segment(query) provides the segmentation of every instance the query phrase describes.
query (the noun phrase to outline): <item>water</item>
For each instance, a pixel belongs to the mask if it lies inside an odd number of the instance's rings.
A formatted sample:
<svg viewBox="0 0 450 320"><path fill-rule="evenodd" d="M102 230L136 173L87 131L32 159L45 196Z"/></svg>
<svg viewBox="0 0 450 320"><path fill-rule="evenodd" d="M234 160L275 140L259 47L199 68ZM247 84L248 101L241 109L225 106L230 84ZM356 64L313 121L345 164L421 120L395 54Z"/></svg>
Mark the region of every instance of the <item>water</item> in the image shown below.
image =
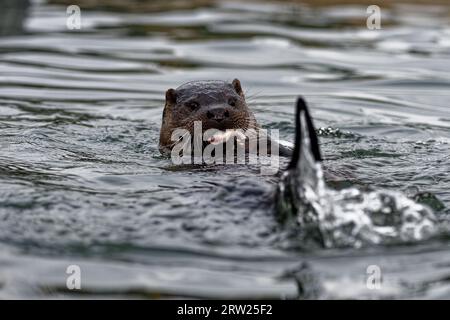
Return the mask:
<svg viewBox="0 0 450 320"><path fill-rule="evenodd" d="M382 31L366 29L366 7L356 4L319 6L278 2L251 3L202 1L180 7L169 1L152 1L139 7L117 4L95 8L87 1L79 2L82 8L82 30L66 29L66 7L61 0L51 3L33 2L25 13L15 10L18 18L3 23L0 41L0 298L163 298L168 297L231 298L450 298L450 256L448 231L424 241L385 245L333 247L325 249L307 242L277 221L272 203L279 176L261 176L258 166L177 167L159 154L157 146L165 90L187 81L203 79L240 80L257 119L264 127L280 129L280 138L293 141L295 96L305 95L319 131L325 167L336 177L328 179L329 185L339 188L352 185L415 195L417 200L431 205L444 230L450 204L450 115L448 107L450 78L450 7L444 3L421 5L402 3L383 8ZM75 264L82 269L82 291L66 290L66 267ZM371 290L366 286L368 266L378 265L384 278L380 290ZM1 14L12 17L10 8Z"/></svg>

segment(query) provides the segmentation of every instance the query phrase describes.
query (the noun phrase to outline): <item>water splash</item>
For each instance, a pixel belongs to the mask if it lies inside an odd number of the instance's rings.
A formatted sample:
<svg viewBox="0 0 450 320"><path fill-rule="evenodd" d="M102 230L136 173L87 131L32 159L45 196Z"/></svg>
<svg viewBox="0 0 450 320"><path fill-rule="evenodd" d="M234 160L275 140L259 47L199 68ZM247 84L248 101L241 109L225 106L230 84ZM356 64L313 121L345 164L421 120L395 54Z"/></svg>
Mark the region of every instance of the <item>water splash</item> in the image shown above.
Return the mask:
<svg viewBox="0 0 450 320"><path fill-rule="evenodd" d="M334 190L326 186L321 164L315 160L312 154L304 112L300 112L300 121L302 136L299 159L297 166L285 172L278 185L278 212L282 220L294 220L306 234L306 239L311 238L325 248L340 247L360 247L369 245L421 241L429 238L437 234L437 218L429 208L412 200L400 192L388 190L362 190L354 187L341 190Z"/></svg>

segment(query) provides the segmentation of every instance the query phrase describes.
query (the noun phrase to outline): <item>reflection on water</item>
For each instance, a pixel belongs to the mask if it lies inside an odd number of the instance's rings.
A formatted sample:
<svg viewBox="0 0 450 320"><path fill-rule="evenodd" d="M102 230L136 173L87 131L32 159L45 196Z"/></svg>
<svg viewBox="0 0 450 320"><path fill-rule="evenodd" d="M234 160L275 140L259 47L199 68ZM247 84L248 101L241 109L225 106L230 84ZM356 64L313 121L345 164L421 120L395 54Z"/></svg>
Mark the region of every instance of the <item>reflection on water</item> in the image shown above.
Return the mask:
<svg viewBox="0 0 450 320"><path fill-rule="evenodd" d="M371 247L365 249L335 248L325 250L304 244L300 236L277 223L273 210L273 193L278 177L260 176L258 167L246 166L178 168L159 155L157 144L165 89L191 80L240 78L256 116L264 126L279 129L281 138L292 141L294 132L293 109L295 97L302 93L310 102L312 114L318 127L327 170L337 178L327 181L334 186L353 185L381 188L416 196L416 200L432 206L444 230L450 203L450 118L448 108L450 76L450 7L444 3L421 5L395 2L382 8L382 30L368 30L365 25L366 6L353 1L341 6L323 0L318 7L309 2L267 1L243 3L231 1L134 1L136 7L108 1L78 1L82 10L82 30L66 30L66 4L61 1L34 1L26 11L19 1L8 11L27 18L1 19L0 59L0 265L0 297L98 297L173 297L312 298L299 293L296 283L310 286L315 298L406 297L449 297L448 234L418 244ZM83 292L75 294L64 289L67 265L81 265ZM382 290L369 290L364 282L368 265L380 266L384 279ZM313 275L313 283L302 283L307 275ZM14 16L6 10L1 10L1 18Z"/></svg>
<svg viewBox="0 0 450 320"><path fill-rule="evenodd" d="M24 23L27 16L27 12L30 5L29 0L0 0L0 6L2 9L0 12L0 36L15 35L24 33Z"/></svg>

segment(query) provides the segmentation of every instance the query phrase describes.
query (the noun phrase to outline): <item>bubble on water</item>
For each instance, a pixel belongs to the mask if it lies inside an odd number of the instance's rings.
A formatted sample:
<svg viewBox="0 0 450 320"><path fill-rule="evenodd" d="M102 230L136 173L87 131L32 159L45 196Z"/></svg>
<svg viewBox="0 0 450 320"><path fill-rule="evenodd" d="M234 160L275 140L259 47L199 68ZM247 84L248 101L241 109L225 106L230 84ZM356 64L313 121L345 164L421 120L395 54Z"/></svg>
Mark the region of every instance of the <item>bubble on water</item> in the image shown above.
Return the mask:
<svg viewBox="0 0 450 320"><path fill-rule="evenodd" d="M325 137L344 138L358 138L358 134L347 131L342 131L342 130L338 128L328 127L322 127L317 130L317 135L321 137Z"/></svg>

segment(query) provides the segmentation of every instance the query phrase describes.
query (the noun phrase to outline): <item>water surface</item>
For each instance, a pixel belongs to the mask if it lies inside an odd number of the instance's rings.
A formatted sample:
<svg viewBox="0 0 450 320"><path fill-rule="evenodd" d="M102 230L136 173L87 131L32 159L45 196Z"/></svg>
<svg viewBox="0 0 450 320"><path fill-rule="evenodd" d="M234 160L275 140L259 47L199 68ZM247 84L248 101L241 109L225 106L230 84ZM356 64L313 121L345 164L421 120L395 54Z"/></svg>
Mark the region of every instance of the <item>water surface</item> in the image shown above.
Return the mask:
<svg viewBox="0 0 450 320"><path fill-rule="evenodd" d="M262 176L257 166L177 167L159 154L157 146L165 91L190 80L239 78L259 122L267 128L278 128L282 139L293 141L294 128L294 100L300 93L308 100L317 127L330 128L319 132L326 167L342 179L328 182L333 185L357 185L402 192L406 194L431 193L418 200L430 203L445 228L450 202L450 40L450 6L443 4L414 5L403 3L383 8L382 30L366 29L366 6L355 4L314 6L309 3L206 1L180 7L166 1L152 1L142 7L115 5L92 6L89 1L82 1L82 30L67 30L65 1L34 1L26 11L6 8L3 14L22 16L1 28L0 49L0 298L154 298L177 297L212 298L450 298L450 261L448 232L423 242L382 246L321 248L307 245L277 222L273 208L273 196L278 176ZM66 289L66 267L73 264L81 266L83 291L71 292ZM380 266L384 282L380 291L366 288L368 265Z"/></svg>

